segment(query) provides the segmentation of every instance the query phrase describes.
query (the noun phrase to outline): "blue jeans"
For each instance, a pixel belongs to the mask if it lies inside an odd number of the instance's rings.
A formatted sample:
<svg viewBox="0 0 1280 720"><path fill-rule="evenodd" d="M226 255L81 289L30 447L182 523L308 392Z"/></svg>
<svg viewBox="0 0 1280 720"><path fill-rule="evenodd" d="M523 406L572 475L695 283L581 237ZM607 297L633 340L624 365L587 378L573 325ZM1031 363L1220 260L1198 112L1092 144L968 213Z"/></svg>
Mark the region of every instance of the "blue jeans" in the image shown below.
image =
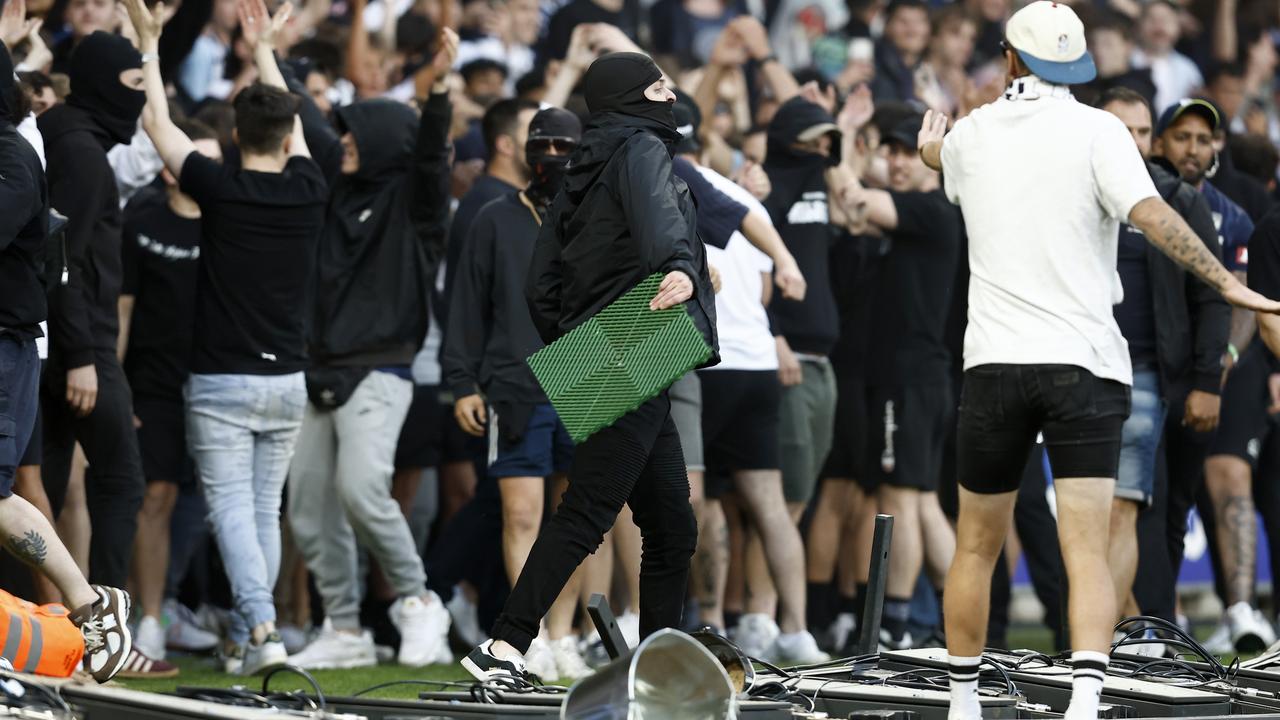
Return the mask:
<svg viewBox="0 0 1280 720"><path fill-rule="evenodd" d="M1162 435L1167 410L1165 405L1158 371L1154 369L1135 369L1133 375L1131 412L1123 427L1115 496L1139 503L1144 507L1150 506L1153 499L1156 458Z"/></svg>
<svg viewBox="0 0 1280 720"><path fill-rule="evenodd" d="M12 333L0 331L0 498L11 497L17 468L30 440L37 414L40 362L34 340L22 338Z"/></svg>
<svg viewBox="0 0 1280 720"><path fill-rule="evenodd" d="M231 640L242 644L248 640L250 628L276 619L272 592L278 576L281 554L280 508L282 494L307 400L303 373L272 376L219 374L190 376L186 388L188 442L208 507L208 516L230 583L236 611L232 614Z"/></svg>

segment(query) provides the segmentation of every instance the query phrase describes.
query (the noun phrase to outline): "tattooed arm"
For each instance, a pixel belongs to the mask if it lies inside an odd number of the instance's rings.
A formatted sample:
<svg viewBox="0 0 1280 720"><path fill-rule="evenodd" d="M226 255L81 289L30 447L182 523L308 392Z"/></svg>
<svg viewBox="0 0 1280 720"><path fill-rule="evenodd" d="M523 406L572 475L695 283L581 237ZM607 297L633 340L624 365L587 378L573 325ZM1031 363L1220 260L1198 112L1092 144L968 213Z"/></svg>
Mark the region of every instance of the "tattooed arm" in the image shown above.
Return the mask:
<svg viewBox="0 0 1280 720"><path fill-rule="evenodd" d="M1149 241L1181 266L1221 293L1226 300L1233 305L1265 313L1280 313L1280 303L1269 299L1249 289L1224 267L1177 212L1161 199L1152 197L1141 201L1130 211L1129 222L1143 232Z"/></svg>

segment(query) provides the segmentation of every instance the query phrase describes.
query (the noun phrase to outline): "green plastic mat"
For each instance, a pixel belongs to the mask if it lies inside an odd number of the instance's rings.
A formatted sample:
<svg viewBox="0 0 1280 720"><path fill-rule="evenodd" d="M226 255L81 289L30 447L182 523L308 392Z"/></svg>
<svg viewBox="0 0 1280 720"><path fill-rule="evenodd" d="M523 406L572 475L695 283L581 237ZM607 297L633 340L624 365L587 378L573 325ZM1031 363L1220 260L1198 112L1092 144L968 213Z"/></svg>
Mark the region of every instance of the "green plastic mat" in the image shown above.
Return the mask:
<svg viewBox="0 0 1280 720"><path fill-rule="evenodd" d="M590 319L528 358L527 362L574 441L579 443L653 397L711 356L711 351L682 304L660 311L651 311L648 304L657 292L663 275L655 273Z"/></svg>

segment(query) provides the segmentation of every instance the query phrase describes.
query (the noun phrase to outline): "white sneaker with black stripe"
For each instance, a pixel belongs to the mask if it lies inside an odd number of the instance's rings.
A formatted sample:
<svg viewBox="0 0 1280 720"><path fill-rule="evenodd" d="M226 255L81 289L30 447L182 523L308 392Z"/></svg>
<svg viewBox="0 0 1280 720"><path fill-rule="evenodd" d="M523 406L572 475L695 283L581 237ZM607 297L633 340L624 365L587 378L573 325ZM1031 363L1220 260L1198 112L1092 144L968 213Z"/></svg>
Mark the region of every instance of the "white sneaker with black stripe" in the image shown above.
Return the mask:
<svg viewBox="0 0 1280 720"><path fill-rule="evenodd" d="M518 654L504 659L497 657L492 648L496 640L488 639L470 652L461 662L462 666L475 678L482 682L502 679L519 680L526 680L526 669L524 659Z"/></svg>

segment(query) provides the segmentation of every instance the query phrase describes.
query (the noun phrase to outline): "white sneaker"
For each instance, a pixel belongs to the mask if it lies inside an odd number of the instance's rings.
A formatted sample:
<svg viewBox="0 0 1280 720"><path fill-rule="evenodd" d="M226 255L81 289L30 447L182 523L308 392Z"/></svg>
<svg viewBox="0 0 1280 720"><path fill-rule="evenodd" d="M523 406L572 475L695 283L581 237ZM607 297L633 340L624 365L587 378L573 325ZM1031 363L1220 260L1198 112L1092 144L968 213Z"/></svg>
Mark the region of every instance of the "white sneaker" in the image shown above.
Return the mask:
<svg viewBox="0 0 1280 720"><path fill-rule="evenodd" d="M775 640L769 652L775 662L796 665L805 665L821 663L830 660L830 656L819 649L816 640L810 632L806 631L791 633L779 634Z"/></svg>
<svg viewBox="0 0 1280 720"><path fill-rule="evenodd" d="M627 611L617 618L617 625L627 643L630 648L635 649L640 644L640 632L639 627L640 621L637 614Z"/></svg>
<svg viewBox="0 0 1280 720"><path fill-rule="evenodd" d="M452 626L467 646L478 646L485 638L480 628L477 605L468 599L460 587L455 587L452 599L445 605L452 620Z"/></svg>
<svg viewBox="0 0 1280 720"><path fill-rule="evenodd" d="M559 680L576 680L591 674L592 670L587 665L583 657L578 650L578 640L572 636L566 636L550 643L550 649L556 665Z"/></svg>
<svg viewBox="0 0 1280 720"><path fill-rule="evenodd" d="M838 652L844 647L853 633L857 628L856 617L851 613L839 613L828 630L832 643L831 648Z"/></svg>
<svg viewBox="0 0 1280 720"><path fill-rule="evenodd" d="M166 634L159 619L151 616L143 616L133 631L133 646L147 657L153 660L163 660L165 656Z"/></svg>
<svg viewBox="0 0 1280 720"><path fill-rule="evenodd" d="M288 657L288 663L309 670L334 669L347 669L376 666L377 660L372 635L365 631L358 635L336 631L327 618L319 633L313 641L302 650Z"/></svg>
<svg viewBox="0 0 1280 720"><path fill-rule="evenodd" d="M256 645L251 642L245 647L243 663L239 674L246 676L256 675L270 669L287 664L290 659L278 632L271 632L261 645Z"/></svg>
<svg viewBox="0 0 1280 720"><path fill-rule="evenodd" d="M1215 655L1225 655L1233 652L1233 646L1231 632L1225 616L1214 629L1212 633L1202 642L1203 647L1211 653Z"/></svg>
<svg viewBox="0 0 1280 720"><path fill-rule="evenodd" d="M401 635L401 642L398 654L398 663L412 667L420 667L435 663L451 663L453 659L448 642L448 633L450 625L450 615L435 593L428 593L427 601L415 596L400 598L391 607L387 613Z"/></svg>
<svg viewBox="0 0 1280 720"><path fill-rule="evenodd" d="M1226 615L1232 643L1236 652L1254 654L1262 652L1276 640L1275 631L1262 613L1245 602L1238 602L1227 608Z"/></svg>
<svg viewBox="0 0 1280 720"><path fill-rule="evenodd" d="M537 676L544 683L553 683L560 679L559 670L549 642L540 637L534 639L530 645L528 651L524 653L525 671Z"/></svg>
<svg viewBox="0 0 1280 720"><path fill-rule="evenodd" d="M765 614L753 613L741 615L734 637L735 643L744 654L751 658L764 658L770 650L780 634L780 630L774 620Z"/></svg>
<svg viewBox="0 0 1280 720"><path fill-rule="evenodd" d="M220 659L224 673L231 675L240 675L243 667L244 653L244 647L239 645L223 648L220 654Z"/></svg>
<svg viewBox="0 0 1280 720"><path fill-rule="evenodd" d="M219 635L199 627L195 613L175 599L170 598L162 605L162 614L165 621L165 643L168 648L180 651L200 653L208 652L216 648L219 641Z"/></svg>

